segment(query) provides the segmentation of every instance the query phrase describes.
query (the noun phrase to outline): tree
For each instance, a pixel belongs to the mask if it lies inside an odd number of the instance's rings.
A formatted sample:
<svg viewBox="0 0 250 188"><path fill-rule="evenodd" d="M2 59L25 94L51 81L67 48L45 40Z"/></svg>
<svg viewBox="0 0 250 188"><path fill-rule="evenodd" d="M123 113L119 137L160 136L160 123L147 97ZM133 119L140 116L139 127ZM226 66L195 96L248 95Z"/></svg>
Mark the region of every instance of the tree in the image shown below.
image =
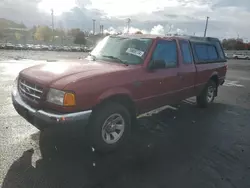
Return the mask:
<svg viewBox="0 0 250 188"><path fill-rule="evenodd" d="M26 27L22 21L20 24L18 24L20 28L26 28Z"/></svg>
<svg viewBox="0 0 250 188"><path fill-rule="evenodd" d="M2 31L0 29L0 39L4 38L4 35Z"/></svg>
<svg viewBox="0 0 250 188"><path fill-rule="evenodd" d="M238 39L232 38L230 39L223 39L222 41L222 45L224 49L229 50L244 50L248 49L248 47L246 43L244 43L243 39Z"/></svg>
<svg viewBox="0 0 250 188"><path fill-rule="evenodd" d="M81 32L79 28L74 28L68 31L68 35L74 37L74 38Z"/></svg>
<svg viewBox="0 0 250 188"><path fill-rule="evenodd" d="M54 30L54 33L55 37L59 37L61 41L61 44L63 44L63 42L65 39L66 35L63 29L60 29L58 28Z"/></svg>
<svg viewBox="0 0 250 188"><path fill-rule="evenodd" d="M22 38L22 34L18 32L15 33L16 40L18 40L18 41Z"/></svg>
<svg viewBox="0 0 250 188"><path fill-rule="evenodd" d="M144 34L140 31L136 31L135 34Z"/></svg>
<svg viewBox="0 0 250 188"><path fill-rule="evenodd" d="M31 35L33 40L35 40L35 35L37 28L37 26L33 26L29 31L29 32Z"/></svg>
<svg viewBox="0 0 250 188"><path fill-rule="evenodd" d="M87 42L87 40L86 40L84 32L79 32L76 36L74 42L76 44L85 45Z"/></svg>
<svg viewBox="0 0 250 188"><path fill-rule="evenodd" d="M47 42L51 40L52 36L52 30L47 26L38 26L35 33L35 39L41 41Z"/></svg>

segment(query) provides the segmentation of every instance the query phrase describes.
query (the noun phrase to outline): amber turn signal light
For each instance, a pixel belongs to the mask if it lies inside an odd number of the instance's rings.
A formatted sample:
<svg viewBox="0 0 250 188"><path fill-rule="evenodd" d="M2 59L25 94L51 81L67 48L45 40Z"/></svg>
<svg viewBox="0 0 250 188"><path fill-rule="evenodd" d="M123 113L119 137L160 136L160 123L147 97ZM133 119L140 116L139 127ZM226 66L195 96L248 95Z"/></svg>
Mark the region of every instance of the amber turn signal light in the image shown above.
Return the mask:
<svg viewBox="0 0 250 188"><path fill-rule="evenodd" d="M65 93L64 98L64 106L75 106L76 104L75 95L72 93Z"/></svg>

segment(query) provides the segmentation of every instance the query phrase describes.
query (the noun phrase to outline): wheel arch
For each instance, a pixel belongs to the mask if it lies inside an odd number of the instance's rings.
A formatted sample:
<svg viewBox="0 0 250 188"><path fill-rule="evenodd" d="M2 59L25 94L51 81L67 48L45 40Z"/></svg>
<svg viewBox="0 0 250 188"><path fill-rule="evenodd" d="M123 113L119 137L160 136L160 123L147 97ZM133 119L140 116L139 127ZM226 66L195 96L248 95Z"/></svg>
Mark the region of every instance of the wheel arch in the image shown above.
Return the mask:
<svg viewBox="0 0 250 188"><path fill-rule="evenodd" d="M121 89L111 90L110 90L102 94L98 99L98 101L96 105L94 106L93 111L98 108L104 104L108 103L109 102L113 102L118 103L126 107L131 115L136 115L137 111L137 109L134 101L133 100L131 93L126 90L119 88Z"/></svg>
<svg viewBox="0 0 250 188"><path fill-rule="evenodd" d="M219 81L219 77L217 72L214 72L211 76L209 80L211 80L215 82L216 86L216 91L215 96L217 96L218 92Z"/></svg>

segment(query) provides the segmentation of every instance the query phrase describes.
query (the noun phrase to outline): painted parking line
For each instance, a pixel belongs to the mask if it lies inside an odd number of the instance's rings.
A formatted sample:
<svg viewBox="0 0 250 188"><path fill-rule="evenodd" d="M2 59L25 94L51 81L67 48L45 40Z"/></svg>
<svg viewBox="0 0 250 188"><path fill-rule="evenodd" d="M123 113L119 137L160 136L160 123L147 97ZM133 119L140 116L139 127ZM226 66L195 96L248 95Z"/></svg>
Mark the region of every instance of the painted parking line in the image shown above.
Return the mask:
<svg viewBox="0 0 250 188"><path fill-rule="evenodd" d="M179 109L172 106L168 105L161 107L145 113L138 116L136 117L139 118L144 117L151 116L155 114L157 114L162 111L166 109L174 110L178 110Z"/></svg>
<svg viewBox="0 0 250 188"><path fill-rule="evenodd" d="M225 84L224 82L223 86L234 87L246 87L244 85L240 84L240 82L239 81L235 81L225 80Z"/></svg>

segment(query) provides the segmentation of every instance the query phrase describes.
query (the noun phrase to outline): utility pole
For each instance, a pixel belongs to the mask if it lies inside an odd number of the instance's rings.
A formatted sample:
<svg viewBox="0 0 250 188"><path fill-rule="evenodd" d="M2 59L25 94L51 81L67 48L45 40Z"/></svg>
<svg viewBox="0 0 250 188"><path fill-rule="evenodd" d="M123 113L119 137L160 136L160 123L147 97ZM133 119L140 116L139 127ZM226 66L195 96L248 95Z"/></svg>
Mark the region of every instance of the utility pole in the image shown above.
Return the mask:
<svg viewBox="0 0 250 188"><path fill-rule="evenodd" d="M95 19L91 20L93 21L93 35L95 35L95 24L96 20Z"/></svg>
<svg viewBox="0 0 250 188"><path fill-rule="evenodd" d="M100 34L103 35L103 30L104 26L102 25L100 25Z"/></svg>
<svg viewBox="0 0 250 188"><path fill-rule="evenodd" d="M60 31L61 45L63 45L63 42L65 35L64 29L61 21L59 23Z"/></svg>
<svg viewBox="0 0 250 188"><path fill-rule="evenodd" d="M207 17L206 22L204 34L204 37L206 37L207 29L208 25L208 21L209 17Z"/></svg>
<svg viewBox="0 0 250 188"><path fill-rule="evenodd" d="M102 36L103 32L103 25L100 25L100 33Z"/></svg>
<svg viewBox="0 0 250 188"><path fill-rule="evenodd" d="M129 33L130 26L131 20L129 17L127 20L127 33Z"/></svg>
<svg viewBox="0 0 250 188"><path fill-rule="evenodd" d="M52 43L54 43L54 11L52 8L51 10L52 24Z"/></svg>

